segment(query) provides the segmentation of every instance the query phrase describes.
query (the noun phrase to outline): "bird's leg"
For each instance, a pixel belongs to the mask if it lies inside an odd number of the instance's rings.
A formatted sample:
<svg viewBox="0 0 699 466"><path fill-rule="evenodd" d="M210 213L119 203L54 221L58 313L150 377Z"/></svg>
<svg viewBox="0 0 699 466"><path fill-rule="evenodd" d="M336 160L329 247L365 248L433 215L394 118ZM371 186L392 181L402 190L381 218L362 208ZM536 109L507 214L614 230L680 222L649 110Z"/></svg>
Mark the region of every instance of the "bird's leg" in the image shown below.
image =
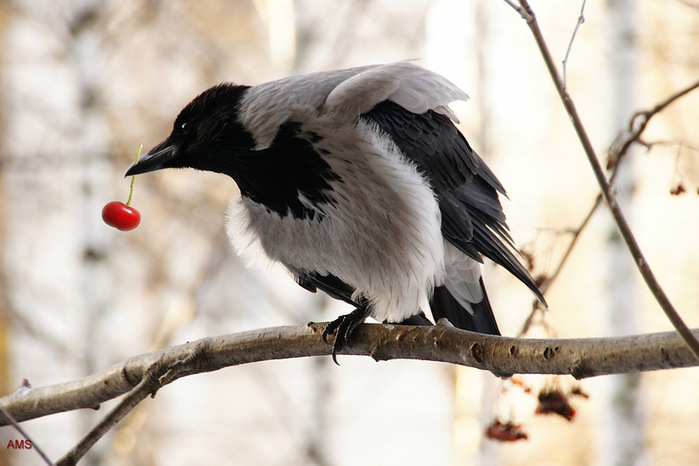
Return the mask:
<svg viewBox="0 0 699 466"><path fill-rule="evenodd" d="M328 335L335 335L333 346L332 357L334 362L339 365L336 358L337 352L346 347L350 347L350 341L353 334L357 327L365 321L369 314L368 309L364 307L356 309L350 313L339 317L328 324L323 332L323 340L327 343L327 339Z"/></svg>

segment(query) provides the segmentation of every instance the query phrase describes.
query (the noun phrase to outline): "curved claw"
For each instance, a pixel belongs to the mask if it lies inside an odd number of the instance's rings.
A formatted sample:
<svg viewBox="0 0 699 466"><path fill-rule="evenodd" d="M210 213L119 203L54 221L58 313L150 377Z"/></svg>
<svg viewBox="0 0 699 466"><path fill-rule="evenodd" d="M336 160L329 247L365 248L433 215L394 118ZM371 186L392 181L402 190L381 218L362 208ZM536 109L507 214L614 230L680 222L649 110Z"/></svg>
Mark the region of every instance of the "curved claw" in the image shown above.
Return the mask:
<svg viewBox="0 0 699 466"><path fill-rule="evenodd" d="M344 348L349 347L351 338L358 326L362 324L368 316L368 312L364 309L356 308L353 312L339 317L327 325L322 335L324 342L328 343L327 336L334 334L335 338L333 345L332 358L335 363L339 365L337 361L337 353Z"/></svg>

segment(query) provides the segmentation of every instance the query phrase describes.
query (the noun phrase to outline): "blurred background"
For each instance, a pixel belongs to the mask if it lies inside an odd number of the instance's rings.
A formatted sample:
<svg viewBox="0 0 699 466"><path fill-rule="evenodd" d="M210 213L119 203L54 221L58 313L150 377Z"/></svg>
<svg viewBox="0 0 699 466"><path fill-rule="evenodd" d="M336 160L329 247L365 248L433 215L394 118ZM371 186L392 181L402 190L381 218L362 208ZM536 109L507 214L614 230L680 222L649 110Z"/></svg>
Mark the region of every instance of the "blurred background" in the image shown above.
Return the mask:
<svg viewBox="0 0 699 466"><path fill-rule="evenodd" d="M175 115L199 92L223 80L251 85L298 73L412 58L449 78L472 96L470 102L454 104L463 132L503 182L510 197L504 204L515 241L533 260L534 274L546 276L557 266L598 194L595 180L524 20L503 1L392 0L0 0L0 395L15 391L25 378L35 387L77 379L137 354L199 338L257 328L332 319L350 309L324 296L303 291L282 270L249 268L231 252L224 230L224 214L237 186L224 176L190 171L164 171L138 178L132 203L144 216L139 228L127 234L105 226L99 214L107 201L126 200L130 181L121 177L142 143L146 151L169 134ZM699 455L696 420L699 416L699 370L689 369L597 378L576 383L571 377L519 376L520 386L473 369L410 361L375 362L369 359L343 356L337 368L328 357L255 364L181 379L144 402L88 455L81 465L238 464L244 465L691 464ZM636 110L649 108L699 78L699 3L694 0L612 0L586 3L584 18L567 59L566 81L601 159ZM690 326L699 327L699 91L682 98L653 119L643 137L649 147L634 146L619 171L616 192L660 283ZM563 270L547 292L550 309L544 318L536 314L527 337L589 337L667 331L672 327L645 288L604 207L592 216ZM22 424L54 461L64 454L115 404L111 401L98 411L67 412ZM518 335L532 308L532 295L502 269L485 266L486 283L503 335ZM556 62L563 61L580 13L581 1L553 2L531 1ZM570 397L576 418L534 415L540 389L571 390L578 387L590 397ZM4 448L18 433L8 427L0 429L0 464L42 464L35 451ZM496 419L521 425L529 439L505 444L485 438L485 428Z"/></svg>

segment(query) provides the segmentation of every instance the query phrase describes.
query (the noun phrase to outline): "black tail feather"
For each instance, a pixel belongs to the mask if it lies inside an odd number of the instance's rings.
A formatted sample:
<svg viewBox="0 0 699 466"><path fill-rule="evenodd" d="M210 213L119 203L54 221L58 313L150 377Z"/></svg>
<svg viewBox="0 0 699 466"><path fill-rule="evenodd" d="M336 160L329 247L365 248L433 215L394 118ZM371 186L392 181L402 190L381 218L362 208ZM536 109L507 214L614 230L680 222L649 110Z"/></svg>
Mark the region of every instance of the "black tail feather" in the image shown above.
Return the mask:
<svg viewBox="0 0 699 466"><path fill-rule="evenodd" d="M421 311L420 313L409 317L399 323L399 324L404 325L429 326L434 325ZM388 322L383 322L386 323Z"/></svg>
<svg viewBox="0 0 699 466"><path fill-rule="evenodd" d="M478 303L472 303L473 314L464 308L449 292L444 286L436 287L431 303L432 312L435 322L441 318L445 318L456 327L461 329L486 334L501 335L485 290L482 278L481 277L480 284L483 291L483 300Z"/></svg>

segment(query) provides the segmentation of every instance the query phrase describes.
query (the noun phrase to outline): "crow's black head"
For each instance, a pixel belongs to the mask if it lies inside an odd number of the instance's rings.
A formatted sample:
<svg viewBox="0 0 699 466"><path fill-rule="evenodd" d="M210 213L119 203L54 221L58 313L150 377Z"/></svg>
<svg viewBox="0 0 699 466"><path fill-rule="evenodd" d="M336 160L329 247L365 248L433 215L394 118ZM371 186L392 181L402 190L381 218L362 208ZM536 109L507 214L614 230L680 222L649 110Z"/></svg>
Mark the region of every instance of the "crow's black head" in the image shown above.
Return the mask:
<svg viewBox="0 0 699 466"><path fill-rule="evenodd" d="M176 118L172 132L166 139L149 151L127 170L125 176L140 174L166 168L192 168L230 174L234 171L235 155L247 152L253 149L254 143L253 137L238 121L238 106L245 92L250 87L230 84L220 84L205 91L188 104Z"/></svg>

